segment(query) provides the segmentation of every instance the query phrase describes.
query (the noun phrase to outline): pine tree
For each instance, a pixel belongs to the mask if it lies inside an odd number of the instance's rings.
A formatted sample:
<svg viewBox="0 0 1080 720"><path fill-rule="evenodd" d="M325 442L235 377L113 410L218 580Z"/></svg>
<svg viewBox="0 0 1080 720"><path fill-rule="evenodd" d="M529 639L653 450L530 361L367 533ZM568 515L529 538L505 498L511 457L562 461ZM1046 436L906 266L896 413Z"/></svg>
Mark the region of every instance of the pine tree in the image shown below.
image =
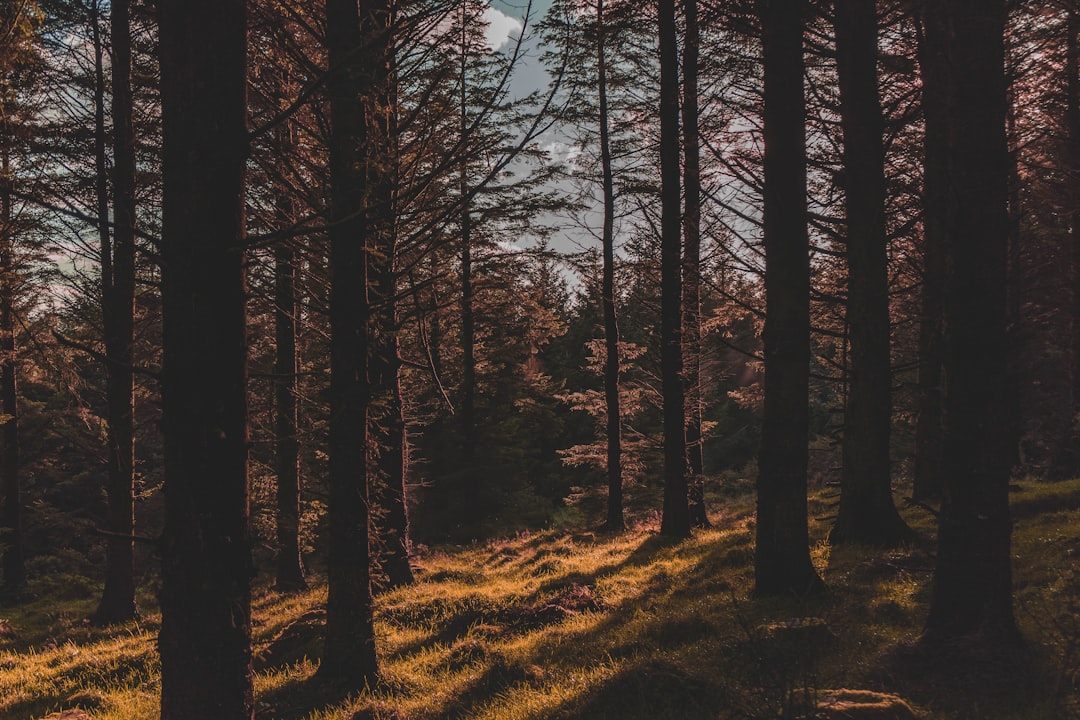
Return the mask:
<svg viewBox="0 0 1080 720"><path fill-rule="evenodd" d="M135 597L133 532L134 528L134 367L136 174L131 76L130 0L112 0L110 7L113 147L113 229L111 239L108 223L108 213L99 211L102 269L102 313L107 364L108 464L109 539L107 545L105 589L94 619L100 622L122 622L138 616ZM99 197L104 210L106 198L105 187L103 106L104 80L99 74L97 86L99 165ZM95 42L97 66L101 67L100 43ZM94 16L95 37L99 37Z"/></svg>
<svg viewBox="0 0 1080 720"><path fill-rule="evenodd" d="M930 63L925 70L929 77L947 78L946 102L951 142L946 149L947 185L945 189L954 204L945 247L948 271L945 294L944 359L947 384L943 446L945 490L939 521L938 546L932 600L922 642L932 644L962 637L976 639L987 651L1020 639L1013 614L1011 576L1011 523L1008 495L1010 471L1010 426L1005 395L986 389L1006 387L1006 254L1008 230L1008 152L1006 138L1006 85L1004 70L1005 1L950 0L927 6L924 15Z"/></svg>
<svg viewBox="0 0 1080 720"><path fill-rule="evenodd" d="M661 219L661 376L664 412L664 501L661 534L673 537L688 537L691 531L688 500L687 473L685 397L683 383L681 197L677 42L674 0L661 0L658 6L658 19L660 62L660 103Z"/></svg>
<svg viewBox="0 0 1080 720"><path fill-rule="evenodd" d="M246 122L246 3L241 0L163 0L159 5L164 178L162 255L163 349L163 433L165 441L165 524L161 545L162 566L160 651L162 670L161 720L252 718L254 713L250 609L252 565L249 531L244 219L244 173L248 146Z"/></svg>
<svg viewBox="0 0 1080 720"><path fill-rule="evenodd" d="M765 284L767 303L764 332L764 411L759 466L756 533L755 590L762 595L805 594L822 586L810 560L807 523L807 456L810 335L809 316L809 266L806 201L805 103L803 85L803 27L807 4L759 0L764 72L764 240L766 260Z"/></svg>
<svg viewBox="0 0 1080 720"><path fill-rule="evenodd" d="M858 0L835 0L835 24L845 180L848 280L846 319L851 353L844 420L843 463L839 514L829 537L835 543L861 543L886 546L908 539L912 534L895 509L891 483L890 440L892 414L888 269L885 205L886 195L884 128L877 81L877 12L875 6Z"/></svg>

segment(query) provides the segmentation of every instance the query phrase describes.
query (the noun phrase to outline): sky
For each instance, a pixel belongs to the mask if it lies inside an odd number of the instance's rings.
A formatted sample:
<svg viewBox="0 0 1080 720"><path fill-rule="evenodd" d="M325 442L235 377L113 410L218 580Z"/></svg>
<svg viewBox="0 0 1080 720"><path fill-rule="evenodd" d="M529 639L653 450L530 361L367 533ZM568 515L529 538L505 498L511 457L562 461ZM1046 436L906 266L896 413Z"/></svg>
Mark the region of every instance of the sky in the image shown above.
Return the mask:
<svg viewBox="0 0 1080 720"><path fill-rule="evenodd" d="M524 95L537 89L546 88L549 76L539 60L540 53L532 31L550 7L552 0L533 0L531 8L528 7L528 0L489 0L489 9L484 17L490 22L487 34L488 42L495 49L510 49L520 35L527 8L530 15L529 21L530 27L526 33L525 56L515 70L512 80L514 94Z"/></svg>

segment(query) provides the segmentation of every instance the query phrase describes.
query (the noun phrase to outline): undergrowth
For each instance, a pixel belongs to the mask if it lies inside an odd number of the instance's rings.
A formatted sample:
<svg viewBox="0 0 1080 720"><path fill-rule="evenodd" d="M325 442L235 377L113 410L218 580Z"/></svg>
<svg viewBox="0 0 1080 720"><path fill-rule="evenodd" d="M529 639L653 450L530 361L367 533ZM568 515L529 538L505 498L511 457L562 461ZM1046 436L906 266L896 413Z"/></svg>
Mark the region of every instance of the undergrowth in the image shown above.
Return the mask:
<svg viewBox="0 0 1080 720"><path fill-rule="evenodd" d="M910 547L889 551L829 546L824 539L828 522L814 522L813 557L829 591L811 600L752 598L753 525L751 497L726 500L711 517L714 527L676 544L657 537L653 521L643 521L622 535L561 531L536 532L476 545L428 550L416 558L417 584L378 596L376 626L382 673L380 685L348 698L329 695L313 678L319 659L326 587L316 580L311 591L290 596L260 589L253 609L257 715L262 720L477 720L604 719L694 720L812 717L817 700L829 688L857 688L897 694L926 718L1080 718L1080 578L1074 566L1080 547L1080 481L1050 484L1026 482L1015 492L1014 579L1017 615L1028 644L1024 674L994 674L978 663L948 667L911 652L926 613L932 573L932 516L918 508L903 511L921 538ZM0 718L23 720L78 707L94 720L149 720L158 714L159 666L155 643L158 619L150 592L141 599L145 619L119 627L96 629L83 620L93 611L97 588L83 581L40 580L0 615ZM826 515L825 503L815 503L812 513Z"/></svg>

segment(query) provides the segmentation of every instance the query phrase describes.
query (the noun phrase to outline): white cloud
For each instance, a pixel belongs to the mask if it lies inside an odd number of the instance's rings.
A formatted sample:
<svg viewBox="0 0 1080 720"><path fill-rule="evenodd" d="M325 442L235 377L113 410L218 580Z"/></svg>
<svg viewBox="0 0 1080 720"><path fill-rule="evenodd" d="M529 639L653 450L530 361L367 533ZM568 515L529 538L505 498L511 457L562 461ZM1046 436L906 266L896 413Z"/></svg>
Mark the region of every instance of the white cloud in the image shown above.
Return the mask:
<svg viewBox="0 0 1080 720"><path fill-rule="evenodd" d="M486 31L486 42L492 50L499 50L508 44L516 40L522 29L522 23L519 19L509 16L497 9L489 6L484 12L484 19L488 24Z"/></svg>
<svg viewBox="0 0 1080 720"><path fill-rule="evenodd" d="M557 162L563 162L569 165L574 165L581 154L581 148L556 140L543 145L541 148L551 159Z"/></svg>

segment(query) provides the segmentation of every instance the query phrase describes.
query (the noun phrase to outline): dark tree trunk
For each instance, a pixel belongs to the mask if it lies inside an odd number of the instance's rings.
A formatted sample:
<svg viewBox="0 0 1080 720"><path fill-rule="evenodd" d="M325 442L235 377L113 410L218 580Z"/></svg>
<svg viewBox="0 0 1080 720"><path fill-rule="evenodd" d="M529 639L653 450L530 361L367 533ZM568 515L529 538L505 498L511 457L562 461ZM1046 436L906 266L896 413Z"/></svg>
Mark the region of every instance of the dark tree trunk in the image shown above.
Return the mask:
<svg viewBox="0 0 1080 720"><path fill-rule="evenodd" d="M463 200L466 204L461 213L460 260L460 324L462 355L462 375L459 407L464 471L469 475L466 488L468 496L469 513L474 513L470 520L480 520L482 515L479 509L479 487L473 467L477 440L477 432L475 411L476 389L475 324L472 249L472 220L467 200ZM468 194L464 168L461 185L463 197Z"/></svg>
<svg viewBox="0 0 1080 720"><path fill-rule="evenodd" d="M602 178L603 209L602 246L602 281L601 296L605 343L604 381L606 412L608 502L606 528L613 531L620 531L625 528L623 493L621 438L619 330L616 311L614 239L615 194L610 141L610 125L608 101L606 34L604 0L596 0L598 85L598 122Z"/></svg>
<svg viewBox="0 0 1080 720"><path fill-rule="evenodd" d="M943 359L942 336L945 266L945 247L950 203L947 193L947 152L949 137L947 60L940 42L930 43L925 30L919 36L919 56L923 87L923 106L925 130L924 148L923 227L923 271L920 304L918 355L919 359L913 490L913 498L920 501L940 496L943 488L942 459L943 407Z"/></svg>
<svg viewBox="0 0 1080 720"><path fill-rule="evenodd" d="M468 151L464 148L459 170L460 222L460 332L462 352L462 375L459 407L462 444L462 465L465 476L463 500L465 504L464 521L471 531L484 519L485 511L478 474L474 465L477 440L477 431L475 407L476 395L475 322L472 258L472 216L471 211L468 162L464 157ZM467 101L468 27L467 3L463 1L461 6L460 87L459 129L461 143L465 142L469 132L469 122Z"/></svg>
<svg viewBox="0 0 1080 720"><path fill-rule="evenodd" d="M5 590L16 590L24 586L26 579L19 473L19 418L17 400L14 288L15 276L14 255L15 239L12 227L12 172L9 147L10 129L9 120L5 115L0 164L0 256L0 410L6 418L0 433L3 443L1 465L3 497L2 518L3 534L0 538L4 545L3 560L3 586Z"/></svg>
<svg viewBox="0 0 1080 720"><path fill-rule="evenodd" d="M370 560L369 467L369 419L370 387L368 369L370 307L368 257L375 236L386 227L393 209L380 201L390 193L384 156L390 120L380 103L390 78L390 11L385 2L366 3L362 14L355 0L326 0L330 75L328 79L332 133L330 148L331 194L331 279L330 540L325 648L319 672L324 678L357 689L376 682L378 671L374 634Z"/></svg>
<svg viewBox="0 0 1080 720"><path fill-rule="evenodd" d="M114 230L111 244L108 225L105 154L104 104L104 76L99 73L96 124L98 128L99 204L102 263L102 301L107 381L107 465L108 529L112 534L107 543L105 584L102 598L93 619L101 623L123 622L138 616L135 597L133 532L134 528L134 395L135 195L135 169L131 74L131 44L129 22L129 0L113 0L111 4L113 152L113 192ZM100 54L96 59L101 74Z"/></svg>
<svg viewBox="0 0 1080 720"><path fill-rule="evenodd" d="M397 255L396 209L393 191L396 186L397 152L396 136L385 137L388 160L385 165L392 175L382 187L383 195L375 199L387 219L373 235L376 247L371 256L371 277L374 296L372 369L373 395L377 404L378 414L373 425L377 434L374 445L377 449L378 497L381 519L379 534L381 549L379 560L390 589L411 584L414 578L410 562L410 544L406 486L409 452L400 374L402 363L400 352L397 298L397 277L395 266ZM386 98L392 123L396 123L396 95L392 92Z"/></svg>
<svg viewBox="0 0 1080 720"><path fill-rule="evenodd" d="M859 0L835 0L835 25L845 179L848 277L846 316L850 348L842 453L843 463L839 514L830 534L831 542L892 546L911 538L912 533L895 508L892 494L890 469L891 391L890 326L888 299L884 125L877 84L877 18L875 4Z"/></svg>
<svg viewBox="0 0 1080 720"><path fill-rule="evenodd" d="M1006 296L1007 300L1007 316L1006 320L1008 376L1007 393L1010 437L1008 441L1010 470L1021 463L1021 442L1023 434L1023 420L1020 377L1025 349L1021 332L1023 317L1023 278L1021 220L1021 182L1019 160L1021 143L1016 126L1015 87L1017 80L1011 57L1012 53L1007 44L1006 49L1006 77L1007 87L1006 110L1006 129L1009 152L1008 188L1008 216L1009 222Z"/></svg>
<svg viewBox="0 0 1080 720"><path fill-rule="evenodd" d="M704 472L702 426L701 365L702 346L700 281L701 277L701 246L700 235L701 197L698 72L700 33L698 24L696 0L684 0L685 37L683 54L682 115L684 207L683 222L683 318L684 376L687 412L686 423L686 437L688 468L688 493L690 522L693 527L710 527L704 495Z"/></svg>
<svg viewBox="0 0 1080 720"><path fill-rule="evenodd" d="M943 444L945 489L939 522L938 550L930 612L923 641L930 644L960 637L977 637L987 648L1020 640L1013 614L1010 559L1011 525L1008 497L1010 436L1007 400L1002 393L987 390L1007 386L1006 335L1006 262L1008 227L1008 154L1006 138L1006 89L1003 42L1006 16L1004 0L945 0L926 12L927 42L944 50L932 57L947 60L950 78L948 94L951 132L947 160L950 178L945 190L955 201L955 214L948 234L944 338L947 385Z"/></svg>
<svg viewBox="0 0 1080 720"><path fill-rule="evenodd" d="M660 0L658 7L660 74L660 110L661 216L661 375L663 402L664 453L664 498L661 534L671 537L689 537L691 533L688 501L684 388L683 383L681 247L681 197L678 83L678 64L674 0Z"/></svg>
<svg viewBox="0 0 1080 720"><path fill-rule="evenodd" d="M428 346L431 369L434 376L440 384L443 373L442 353L443 333L442 327L440 299L435 281L431 283L427 316L430 318L430 327L428 333ZM430 277L434 279L440 274L439 265L439 260L436 253L431 253L430 262Z"/></svg>
<svg viewBox="0 0 1080 720"><path fill-rule="evenodd" d="M406 482L408 470L409 449L400 376L401 360L397 330L397 313L390 309L384 334L376 338L375 368L373 372L381 411L378 426L381 430L379 441L378 471L380 476L379 501L382 517L379 535L381 543L380 561L390 589L411 584L414 580L410 558L411 550ZM388 310L380 309L378 315Z"/></svg>
<svg viewBox="0 0 1080 720"><path fill-rule="evenodd" d="M293 246L285 240L274 247L274 281L275 360L273 385L276 488L276 518L277 554L275 588L284 592L294 592L307 589L300 539L301 515L301 497L299 423L298 331L301 308L296 289L301 263ZM297 220L294 201L287 187L277 186L276 191L277 220L282 229L290 226ZM275 128L277 148L282 165L295 152L294 131L289 122L283 122ZM285 94L286 75L276 76L278 93Z"/></svg>
<svg viewBox="0 0 1080 720"><path fill-rule="evenodd" d="M1067 181L1072 207L1069 217L1069 230L1072 248L1072 367L1071 428L1076 427L1076 421L1080 414L1080 36L1080 13L1070 9L1067 20L1066 54L1067 96L1066 118L1068 137L1068 170ZM1072 476L1080 472L1080 438L1071 430L1062 474Z"/></svg>
<svg viewBox="0 0 1080 720"><path fill-rule="evenodd" d="M299 469L297 331L299 308L296 292L298 261L294 249L286 242L274 248L274 315L275 319L274 422L277 487L276 518L277 541L276 588L287 593L307 589L300 544L300 511L301 489ZM286 219L291 220L291 201L283 197L278 202L284 207Z"/></svg>
<svg viewBox="0 0 1080 720"><path fill-rule="evenodd" d="M244 168L248 148L246 124L246 9L243 0L159 0L159 12L163 140L163 229L162 246L163 356L163 430L165 445L165 522L162 541L161 625L159 642L162 670L162 720L239 720L253 717L252 662L250 610L252 566L248 508L244 214Z"/></svg>
<svg viewBox="0 0 1080 720"><path fill-rule="evenodd" d="M763 336L765 369L764 384L764 413L759 461L755 570L756 593L767 595L784 594L804 595L822 586L810 560L807 521L808 404L810 347L809 314L809 247L806 212L807 190L803 69L803 29L807 3L759 0L764 68L764 240L766 259L765 287L767 307Z"/></svg>

